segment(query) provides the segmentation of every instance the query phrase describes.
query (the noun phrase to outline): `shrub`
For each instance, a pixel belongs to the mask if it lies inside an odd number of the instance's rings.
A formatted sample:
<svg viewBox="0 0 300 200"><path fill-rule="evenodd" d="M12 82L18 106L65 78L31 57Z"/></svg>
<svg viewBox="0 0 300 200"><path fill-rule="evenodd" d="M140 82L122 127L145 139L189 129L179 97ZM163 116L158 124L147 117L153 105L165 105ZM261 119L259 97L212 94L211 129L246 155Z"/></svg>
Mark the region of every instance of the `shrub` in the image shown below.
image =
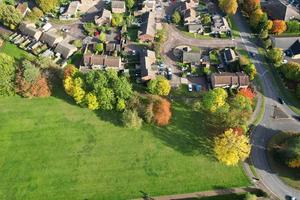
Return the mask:
<svg viewBox="0 0 300 200"><path fill-rule="evenodd" d="M148 91L152 94L160 95L163 96L167 96L169 93L171 89L170 83L169 82L166 78L162 76L159 76L155 79L153 79L149 81L147 87L148 87Z"/></svg>
<svg viewBox="0 0 300 200"><path fill-rule="evenodd" d="M252 194L248 192L249 193L246 193L244 200L256 200L257 198L258 197L254 194Z"/></svg>
<svg viewBox="0 0 300 200"><path fill-rule="evenodd" d="M124 126L128 128L138 129L141 128L142 124L142 119L138 116L138 112L135 110L125 110L122 115L122 121Z"/></svg>
<svg viewBox="0 0 300 200"><path fill-rule="evenodd" d="M153 108L154 118L155 123L160 126L164 126L168 124L169 124L172 115L171 110L171 105L169 101L163 98L158 99L160 100L155 101Z"/></svg>

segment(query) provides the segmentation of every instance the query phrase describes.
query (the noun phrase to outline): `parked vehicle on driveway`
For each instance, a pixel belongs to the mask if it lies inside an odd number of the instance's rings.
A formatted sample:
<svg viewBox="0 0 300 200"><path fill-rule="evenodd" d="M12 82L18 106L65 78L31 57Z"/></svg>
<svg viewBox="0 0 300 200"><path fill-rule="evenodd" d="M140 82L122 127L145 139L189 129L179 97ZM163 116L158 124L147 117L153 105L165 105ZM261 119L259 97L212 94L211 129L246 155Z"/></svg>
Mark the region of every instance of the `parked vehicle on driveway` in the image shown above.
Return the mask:
<svg viewBox="0 0 300 200"><path fill-rule="evenodd" d="M193 90L192 84L188 84L188 91L190 92L194 91Z"/></svg>
<svg viewBox="0 0 300 200"><path fill-rule="evenodd" d="M278 97L278 102L281 104L285 104L284 100L282 98Z"/></svg>

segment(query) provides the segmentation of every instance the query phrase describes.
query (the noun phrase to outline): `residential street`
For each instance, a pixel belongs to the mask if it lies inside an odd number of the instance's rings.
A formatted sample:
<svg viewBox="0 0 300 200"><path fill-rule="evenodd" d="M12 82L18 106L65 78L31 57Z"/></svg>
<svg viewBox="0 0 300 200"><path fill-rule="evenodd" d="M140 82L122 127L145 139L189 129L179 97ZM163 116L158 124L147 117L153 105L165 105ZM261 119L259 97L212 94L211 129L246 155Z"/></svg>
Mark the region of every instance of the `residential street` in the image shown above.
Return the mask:
<svg viewBox="0 0 300 200"><path fill-rule="evenodd" d="M263 65L262 60L259 56L255 56L255 58L252 58L252 62L256 65L256 68L261 80L265 98L265 113L263 119L253 132L252 135L252 140L253 146L251 155L251 159L259 177L262 182L270 191L281 199L286 199L286 195L290 195L295 197L300 198L300 191L294 189L284 184L278 177L270 168L267 158L266 149L269 139L280 131L300 132L300 123L291 118L291 115L297 115L291 111L287 105L283 105L278 103L278 99L279 95L277 86L272 84L272 79L271 75ZM241 32L241 40L244 45L244 48L248 51L254 53L258 55L257 47L250 40L251 37L249 28L244 20L240 14L237 14L234 19ZM289 115L289 119L273 119L274 105L276 105Z"/></svg>

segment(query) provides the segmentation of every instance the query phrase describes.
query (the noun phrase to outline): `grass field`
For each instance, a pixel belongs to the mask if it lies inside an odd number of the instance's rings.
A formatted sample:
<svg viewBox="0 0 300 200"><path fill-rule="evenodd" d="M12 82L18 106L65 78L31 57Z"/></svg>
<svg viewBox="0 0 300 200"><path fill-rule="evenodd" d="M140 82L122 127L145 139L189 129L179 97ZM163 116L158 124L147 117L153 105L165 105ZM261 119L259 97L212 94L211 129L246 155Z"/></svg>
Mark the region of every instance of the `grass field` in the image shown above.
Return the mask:
<svg viewBox="0 0 300 200"><path fill-rule="evenodd" d="M30 54L25 51L21 49L15 45L9 42L5 42L3 46L0 48L0 52L6 53L7 54L13 57L17 60L18 60L27 56L32 55Z"/></svg>
<svg viewBox="0 0 300 200"><path fill-rule="evenodd" d="M244 200L245 196L245 194L224 194L226 195L213 196L209 197L195 198L183 199L186 200Z"/></svg>
<svg viewBox="0 0 300 200"><path fill-rule="evenodd" d="M205 130L201 120L204 116L199 115L178 104L174 104L174 112L172 124L166 128L159 128L149 125L138 131L121 128L118 114L109 112L93 112L73 104L71 100L63 94L56 94L57 97L53 97L42 99L23 99L19 97L12 97L0 99L0 178L0 199L30 200L51 199L77 200L90 199L126 199L142 197L140 191L146 192L152 196L245 186L250 184L241 167L228 167L221 164L214 159L211 151L209 134Z"/></svg>

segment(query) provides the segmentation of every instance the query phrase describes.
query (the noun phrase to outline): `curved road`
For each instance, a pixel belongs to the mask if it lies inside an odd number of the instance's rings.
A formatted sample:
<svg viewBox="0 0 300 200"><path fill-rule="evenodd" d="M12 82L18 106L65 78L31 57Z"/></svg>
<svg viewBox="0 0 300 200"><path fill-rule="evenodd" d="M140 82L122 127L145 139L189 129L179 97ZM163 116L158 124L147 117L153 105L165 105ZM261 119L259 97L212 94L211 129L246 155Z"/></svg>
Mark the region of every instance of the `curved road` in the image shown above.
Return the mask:
<svg viewBox="0 0 300 200"><path fill-rule="evenodd" d="M275 195L281 199L286 199L286 195L294 196L295 197L300 198L300 191L292 188L284 184L278 177L271 169L267 157L267 153L266 149L269 139L280 131L300 132L300 123L290 117L296 114L291 111L287 105L282 105L278 103L277 99L279 95L277 86L272 84L272 76L267 70L262 63L262 58L257 56L254 58L252 58L252 62L256 65L256 68L261 80L265 98L265 111L263 119L260 123L255 129L252 134L252 142L253 146L252 148L251 159L254 165L262 183ZM250 32L248 28L245 24L247 24L238 13L234 18L234 19L241 32L241 38L243 47L249 52L256 53L254 54L258 55L257 47L250 41L251 37ZM289 115L289 119L273 119L274 105L276 105L282 109L285 113Z"/></svg>

